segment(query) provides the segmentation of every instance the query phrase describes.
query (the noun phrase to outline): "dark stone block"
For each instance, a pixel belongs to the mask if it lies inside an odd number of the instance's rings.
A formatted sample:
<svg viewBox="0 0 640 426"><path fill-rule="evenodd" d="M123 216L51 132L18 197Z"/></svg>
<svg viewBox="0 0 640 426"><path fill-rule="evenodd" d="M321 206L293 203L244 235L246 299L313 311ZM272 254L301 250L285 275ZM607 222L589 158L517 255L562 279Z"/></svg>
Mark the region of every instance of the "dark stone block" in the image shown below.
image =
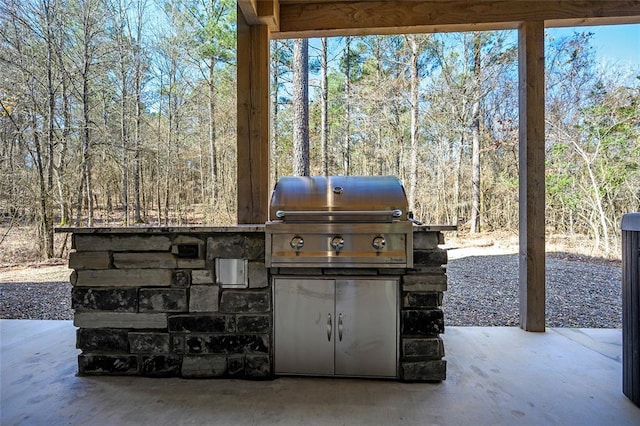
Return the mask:
<svg viewBox="0 0 640 426"><path fill-rule="evenodd" d="M207 260L211 261L216 258L246 259L251 260L264 260L265 245L264 234L260 235L250 235L237 234L233 235L219 235L207 239Z"/></svg>
<svg viewBox="0 0 640 426"><path fill-rule="evenodd" d="M185 336L186 352L190 354L224 353L229 354L264 353L268 353L269 339L267 335L258 335L249 334L245 335L189 335Z"/></svg>
<svg viewBox="0 0 640 426"><path fill-rule="evenodd" d="M410 268L406 270L406 275L421 275L425 274L430 275L442 275L446 274L446 267L441 265L433 266L428 266L414 265L414 268Z"/></svg>
<svg viewBox="0 0 640 426"><path fill-rule="evenodd" d="M269 312L271 307L270 301L271 299L269 291L224 290L222 294L220 304L220 311L232 313L252 313Z"/></svg>
<svg viewBox="0 0 640 426"><path fill-rule="evenodd" d="M179 376L182 363L182 359L180 356L170 355L152 355L148 356L142 356L141 359L140 373L144 376L155 377L172 377Z"/></svg>
<svg viewBox="0 0 640 426"><path fill-rule="evenodd" d="M187 297L187 289L165 288L141 288L139 291L139 312L185 312L188 310Z"/></svg>
<svg viewBox="0 0 640 426"><path fill-rule="evenodd" d="M255 379L264 379L272 377L271 370L270 360L268 355L246 355L245 360L245 365L244 374L246 378Z"/></svg>
<svg viewBox="0 0 640 426"><path fill-rule="evenodd" d="M192 243L188 244L179 244L175 245L175 253L178 258L191 259L196 259L201 258L201 244L196 243ZM174 251L173 247L171 251Z"/></svg>
<svg viewBox="0 0 640 426"><path fill-rule="evenodd" d="M242 377L244 375L245 355L230 355L227 359L228 375L229 377L236 378Z"/></svg>
<svg viewBox="0 0 640 426"><path fill-rule="evenodd" d="M433 360L429 361L405 362L401 362L401 379L407 381L441 381L446 379L446 360Z"/></svg>
<svg viewBox="0 0 640 426"><path fill-rule="evenodd" d="M185 339L183 335L171 335L171 339L172 351L177 354L184 354L185 352Z"/></svg>
<svg viewBox="0 0 640 426"><path fill-rule="evenodd" d="M414 358L421 357L435 359L441 359L444 355L444 347L442 339L438 337L432 338L415 338L417 339L406 338L402 339L403 355L405 357L409 357Z"/></svg>
<svg viewBox="0 0 640 426"><path fill-rule="evenodd" d="M173 271L172 278L172 285L176 287L188 287L191 282L191 275L189 271L179 270L175 270L177 271Z"/></svg>
<svg viewBox="0 0 640 426"><path fill-rule="evenodd" d="M133 355L110 355L102 354L98 355L92 354L80 354L78 357L78 371L79 375L133 375L137 374L137 356Z"/></svg>
<svg viewBox="0 0 640 426"><path fill-rule="evenodd" d="M76 347L85 352L129 352L129 347L128 334L127 330L119 329L91 329L79 328L76 334Z"/></svg>
<svg viewBox="0 0 640 426"><path fill-rule="evenodd" d="M448 260L447 251L438 249L434 250L414 250L413 255L414 262L414 266L439 266L447 263Z"/></svg>
<svg viewBox="0 0 640 426"><path fill-rule="evenodd" d="M168 333L138 332L130 332L128 337L130 346L130 353L170 353L170 339Z"/></svg>
<svg viewBox="0 0 640 426"><path fill-rule="evenodd" d="M426 310L407 310L401 312L401 331L403 335L426 335L433 336L444 332L444 319L442 310L438 309L428 309Z"/></svg>
<svg viewBox="0 0 640 426"><path fill-rule="evenodd" d="M169 331L174 332L193 332L216 333L230 333L236 331L236 325L235 316L231 315L215 315L173 315L168 318Z"/></svg>
<svg viewBox="0 0 640 426"><path fill-rule="evenodd" d="M405 274L407 270L403 268L378 268L377 271L379 275L390 275L401 276Z"/></svg>
<svg viewBox="0 0 640 426"><path fill-rule="evenodd" d="M238 315L237 320L237 329L239 333L256 333L269 332L271 328L271 322L270 315Z"/></svg>
<svg viewBox="0 0 640 426"><path fill-rule="evenodd" d="M135 288L92 288L74 287L72 290L72 308L77 311L90 310L96 310L120 312L137 312L138 308L138 290Z"/></svg>
<svg viewBox="0 0 640 426"><path fill-rule="evenodd" d="M436 308L442 305L443 296L443 292L408 292L404 294L403 301L403 306L409 308L416 308L421 307Z"/></svg>
<svg viewBox="0 0 640 426"><path fill-rule="evenodd" d="M273 268L272 273L279 275L294 275L301 276L299 275L308 276L322 276L324 271L320 268Z"/></svg>

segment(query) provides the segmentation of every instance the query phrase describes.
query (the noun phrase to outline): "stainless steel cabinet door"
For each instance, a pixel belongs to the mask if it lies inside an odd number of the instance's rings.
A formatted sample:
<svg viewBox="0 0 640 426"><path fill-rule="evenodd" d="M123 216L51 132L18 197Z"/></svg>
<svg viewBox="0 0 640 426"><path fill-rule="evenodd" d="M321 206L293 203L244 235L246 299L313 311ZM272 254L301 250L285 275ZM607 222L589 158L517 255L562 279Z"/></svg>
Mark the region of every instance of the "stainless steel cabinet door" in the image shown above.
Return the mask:
<svg viewBox="0 0 640 426"><path fill-rule="evenodd" d="M397 377L397 300L398 284L396 280L336 280L336 306L335 375L354 376Z"/></svg>
<svg viewBox="0 0 640 426"><path fill-rule="evenodd" d="M333 332L336 325L334 312L335 308L335 280L276 279L274 284L275 342L274 352L275 374L282 374L334 375L334 337Z"/></svg>

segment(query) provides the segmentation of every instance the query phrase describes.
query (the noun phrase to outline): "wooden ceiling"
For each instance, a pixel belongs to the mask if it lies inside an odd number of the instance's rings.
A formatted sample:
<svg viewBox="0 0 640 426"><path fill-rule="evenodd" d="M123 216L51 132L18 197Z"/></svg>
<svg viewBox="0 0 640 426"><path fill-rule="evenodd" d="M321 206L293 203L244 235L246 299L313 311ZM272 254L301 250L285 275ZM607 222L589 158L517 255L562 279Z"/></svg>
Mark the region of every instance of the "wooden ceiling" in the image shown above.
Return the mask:
<svg viewBox="0 0 640 426"><path fill-rule="evenodd" d="M298 38L332 36L467 31L516 28L524 21L544 21L546 27L640 23L640 0L565 1L543 0L534 1L522 0L435 0L429 1L413 0L238 0L238 4L249 25L268 25L271 38Z"/></svg>

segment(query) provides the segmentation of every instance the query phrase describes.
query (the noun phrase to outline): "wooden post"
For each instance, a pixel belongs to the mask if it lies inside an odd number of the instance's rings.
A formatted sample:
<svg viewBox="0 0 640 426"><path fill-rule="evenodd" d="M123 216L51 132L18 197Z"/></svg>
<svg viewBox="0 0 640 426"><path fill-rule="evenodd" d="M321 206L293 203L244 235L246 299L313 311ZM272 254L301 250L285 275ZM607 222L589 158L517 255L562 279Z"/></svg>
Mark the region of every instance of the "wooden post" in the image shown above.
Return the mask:
<svg viewBox="0 0 640 426"><path fill-rule="evenodd" d="M519 208L520 215L519 226L519 274L520 328L529 331L545 331L545 149L545 79L544 56L544 22L540 21L522 22L519 28Z"/></svg>
<svg viewBox="0 0 640 426"><path fill-rule="evenodd" d="M237 14L237 176L237 224L260 224L267 220L269 189L269 31L267 25L248 25L242 12L238 7Z"/></svg>

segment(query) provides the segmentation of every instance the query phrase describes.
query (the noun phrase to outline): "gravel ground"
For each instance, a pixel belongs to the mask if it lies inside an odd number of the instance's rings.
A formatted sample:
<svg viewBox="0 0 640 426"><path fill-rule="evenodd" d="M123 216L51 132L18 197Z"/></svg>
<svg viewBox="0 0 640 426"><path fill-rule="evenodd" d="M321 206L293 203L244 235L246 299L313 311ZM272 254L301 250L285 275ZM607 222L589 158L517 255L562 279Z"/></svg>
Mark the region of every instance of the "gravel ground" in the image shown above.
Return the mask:
<svg viewBox="0 0 640 426"><path fill-rule="evenodd" d="M622 328L621 265L612 262L577 259L572 256L553 253L546 256L546 324L550 327ZM443 307L446 325L461 326L519 326L519 313L518 254L512 254L487 256L472 256L450 259L447 269L448 277L448 289L445 293Z"/></svg>
<svg viewBox="0 0 640 426"><path fill-rule="evenodd" d="M68 280L70 271L65 265L44 267L7 270L0 270L0 318L5 319L69 320L74 318L71 308L71 285Z"/></svg>
<svg viewBox="0 0 640 426"><path fill-rule="evenodd" d="M518 291L518 254L478 255L488 252L488 248L481 248L470 253L463 250L449 250L448 290L445 294L444 301L445 324L456 326L515 326L519 324ZM619 264L586 258L554 253L547 255L547 289L546 322L549 327L621 328L621 268ZM70 302L71 287L68 281L69 271L64 265L30 270L0 271L0 318L68 320L73 318Z"/></svg>

